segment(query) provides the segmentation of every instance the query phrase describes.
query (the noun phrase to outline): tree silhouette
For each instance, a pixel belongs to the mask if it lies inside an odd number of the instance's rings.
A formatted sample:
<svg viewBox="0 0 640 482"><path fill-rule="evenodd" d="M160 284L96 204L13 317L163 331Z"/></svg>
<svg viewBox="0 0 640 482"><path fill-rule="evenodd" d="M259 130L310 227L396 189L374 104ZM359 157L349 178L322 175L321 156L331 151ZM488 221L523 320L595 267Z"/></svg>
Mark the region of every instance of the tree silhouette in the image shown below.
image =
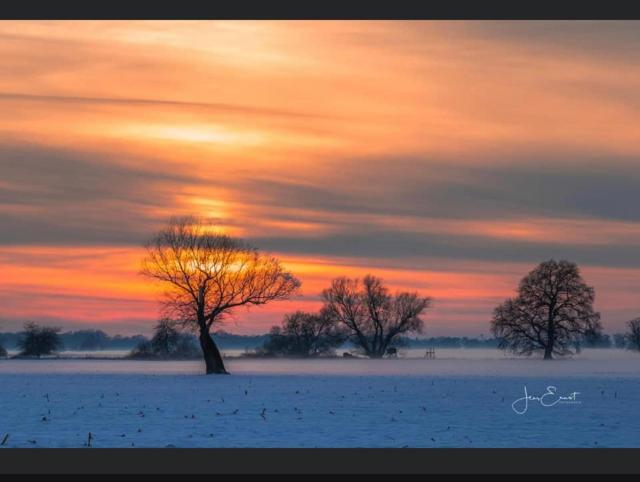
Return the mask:
<svg viewBox="0 0 640 482"><path fill-rule="evenodd" d="M18 341L18 346L21 350L20 355L25 356L36 356L39 358L43 355L48 355L62 347L62 342L59 335L60 328L56 327L43 327L33 322L27 322L24 326L24 331Z"/></svg>
<svg viewBox="0 0 640 482"><path fill-rule="evenodd" d="M416 293L403 292L392 295L381 279L368 274L363 280L341 277L333 280L331 286L323 291L324 306L322 312L324 316L342 325L348 332L352 341L364 351L367 356L374 358L381 358L401 335L408 332L422 332L424 325L421 316L431 304L431 298L421 297Z"/></svg>
<svg viewBox="0 0 640 482"><path fill-rule="evenodd" d="M636 318L628 322L629 329L629 333L627 336L629 341L630 347L636 350L640 350L640 318Z"/></svg>
<svg viewBox="0 0 640 482"><path fill-rule="evenodd" d="M552 359L554 354L561 356L573 353L570 347L579 343L582 338L595 338L601 333L600 314L593 309L595 294L593 288L585 284L575 263L563 260L557 262L553 259L542 263L520 281L517 297L508 299L502 304L495 308L491 328L494 335L501 339L499 347L509 349L519 354L530 355L535 351L544 351L544 359Z"/></svg>
<svg viewBox="0 0 640 482"><path fill-rule="evenodd" d="M277 259L263 254L239 240L215 231L207 222L193 217L173 218L146 246L146 255L142 262L141 274L159 281L166 287L163 309L167 316L194 330L198 335L206 367L206 374L227 373L219 350L210 333L211 327L239 306L261 305L274 300L285 300L299 288L300 282L290 273L285 270Z"/></svg>

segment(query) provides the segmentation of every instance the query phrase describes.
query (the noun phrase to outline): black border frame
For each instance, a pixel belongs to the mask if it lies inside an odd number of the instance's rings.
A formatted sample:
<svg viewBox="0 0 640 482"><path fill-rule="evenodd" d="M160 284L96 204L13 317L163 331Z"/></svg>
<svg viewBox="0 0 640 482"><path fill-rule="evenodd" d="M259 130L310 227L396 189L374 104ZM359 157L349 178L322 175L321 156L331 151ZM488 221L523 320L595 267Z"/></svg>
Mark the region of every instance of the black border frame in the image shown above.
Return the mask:
<svg viewBox="0 0 640 482"><path fill-rule="evenodd" d="M107 19L121 20L128 19L221 19L262 19L285 20L329 19L346 20L419 20L423 19L446 20L609 20L640 19L640 5L626 0L610 0L606 2L537 1L528 3L499 0L450 0L446 2L420 2L413 0L396 0L392 2L379 2L352 0L345 2L295 2L284 0L239 0L223 2L209 2L194 0L183 0L179 2L156 2L140 0L120 4L113 2L83 2L60 0L55 2L23 0L19 2L6 2L0 12L1 18L22 20Z"/></svg>
<svg viewBox="0 0 640 482"><path fill-rule="evenodd" d="M640 448L622 449L597 448L581 449L534 449L518 448L496 449L477 448L342 449L144 449L140 448L122 449L21 449L1 448L0 453L0 474L61 474L70 475L95 474L115 475L130 474L183 475L224 474L282 475L309 474L415 475L420 474L505 475L524 474L625 475L640 474ZM269 19L417 20L422 19L445 20L597 20L640 19L640 4L627 1L581 2L576 6L568 2L541 3L460 1L436 2L397 1L384 4L345 2L333 9L325 2L256 2L248 6L246 1L222 2L130 2L123 8L112 2L86 3L56 1L37 4L25 0L4 4L1 15L6 19L22 20L107 19Z"/></svg>
<svg viewBox="0 0 640 482"><path fill-rule="evenodd" d="M64 474L68 475L93 474L121 475L127 474L186 475L219 474L274 475L315 474L410 475L430 474L437 475L478 475L482 474L501 475L526 474L537 475L560 474L593 475L627 475L638 474L640 449L517 449L458 448L396 449L268 449L248 448L194 449L145 449L141 448L121 449L41 449L0 449L0 466L3 474Z"/></svg>

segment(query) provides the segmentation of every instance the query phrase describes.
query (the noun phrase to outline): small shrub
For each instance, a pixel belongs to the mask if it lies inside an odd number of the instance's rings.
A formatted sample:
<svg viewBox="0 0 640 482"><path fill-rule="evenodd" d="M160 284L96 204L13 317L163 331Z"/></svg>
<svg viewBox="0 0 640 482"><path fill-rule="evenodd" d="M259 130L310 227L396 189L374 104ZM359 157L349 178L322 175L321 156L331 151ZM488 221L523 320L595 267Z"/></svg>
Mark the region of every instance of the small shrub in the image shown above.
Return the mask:
<svg viewBox="0 0 640 482"><path fill-rule="evenodd" d="M154 335L150 341L141 341L131 352L128 358L139 359L188 359L199 358L201 355L200 349L197 345L192 335L179 332L172 321L162 318L154 328Z"/></svg>

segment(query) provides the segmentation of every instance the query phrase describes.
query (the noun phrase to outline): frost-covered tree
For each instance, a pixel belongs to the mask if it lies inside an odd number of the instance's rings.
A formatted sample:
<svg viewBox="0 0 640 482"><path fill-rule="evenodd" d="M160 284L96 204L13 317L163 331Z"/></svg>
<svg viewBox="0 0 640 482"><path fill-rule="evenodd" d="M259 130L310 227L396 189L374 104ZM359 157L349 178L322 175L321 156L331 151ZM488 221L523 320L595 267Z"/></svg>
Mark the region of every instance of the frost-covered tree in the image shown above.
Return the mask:
<svg viewBox="0 0 640 482"><path fill-rule="evenodd" d="M636 318L628 322L629 332L627 336L629 341L630 348L637 350L640 350L640 318Z"/></svg>
<svg viewBox="0 0 640 482"><path fill-rule="evenodd" d="M27 322L24 326L24 330L18 341L18 346L21 356L37 356L38 358L44 355L49 355L62 347L62 341L59 336L60 328L56 327L51 327L41 326L33 322Z"/></svg>
<svg viewBox="0 0 640 482"><path fill-rule="evenodd" d="M219 322L236 308L242 306L262 305L275 300L287 299L299 288L300 282L280 264L276 258L263 254L241 241L218 232L207 222L193 217L175 218L146 245L146 252L140 273L160 282L166 287L164 309L166 316L197 332L205 363L207 374L218 373L227 373L219 350L210 333L212 326Z"/></svg>
<svg viewBox="0 0 640 482"><path fill-rule="evenodd" d="M508 299L502 304L495 308L491 328L494 335L501 339L500 347L509 349L519 354L530 355L535 351L543 351L545 360L552 359L554 354L560 356L573 353L571 348L585 338L597 338L601 332L600 314L593 309L595 293L593 288L586 285L576 264L565 260L557 261L553 259L542 263L521 280L516 297Z"/></svg>
<svg viewBox="0 0 640 482"><path fill-rule="evenodd" d="M342 326L348 333L352 342L362 349L366 355L372 358L381 358L399 339L401 335L412 332L421 333L425 324L421 317L431 304L431 297L422 297L417 293L403 292L392 294L380 278L368 274L363 280L341 277L333 280L331 286L323 291L324 305L322 311L324 316Z"/></svg>

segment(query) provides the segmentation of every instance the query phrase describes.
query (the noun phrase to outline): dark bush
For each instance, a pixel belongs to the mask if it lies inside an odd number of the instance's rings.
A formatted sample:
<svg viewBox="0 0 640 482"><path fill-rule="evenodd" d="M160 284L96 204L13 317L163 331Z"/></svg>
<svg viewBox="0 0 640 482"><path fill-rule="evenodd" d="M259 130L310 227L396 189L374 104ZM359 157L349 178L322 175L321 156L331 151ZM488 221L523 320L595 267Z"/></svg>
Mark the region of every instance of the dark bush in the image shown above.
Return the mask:
<svg viewBox="0 0 640 482"><path fill-rule="evenodd" d="M321 314L316 314L298 311L290 315L286 315L281 327L276 326L272 327L268 339L260 349L256 351L256 355L271 356L311 357L334 354L335 349L346 341L347 337L345 333L337 328L336 323Z"/></svg>
<svg viewBox="0 0 640 482"><path fill-rule="evenodd" d="M163 318L154 328L154 335L150 341L141 341L131 352L128 358L141 359L189 359L201 357L201 352L193 336L188 334L180 333L173 322Z"/></svg>

